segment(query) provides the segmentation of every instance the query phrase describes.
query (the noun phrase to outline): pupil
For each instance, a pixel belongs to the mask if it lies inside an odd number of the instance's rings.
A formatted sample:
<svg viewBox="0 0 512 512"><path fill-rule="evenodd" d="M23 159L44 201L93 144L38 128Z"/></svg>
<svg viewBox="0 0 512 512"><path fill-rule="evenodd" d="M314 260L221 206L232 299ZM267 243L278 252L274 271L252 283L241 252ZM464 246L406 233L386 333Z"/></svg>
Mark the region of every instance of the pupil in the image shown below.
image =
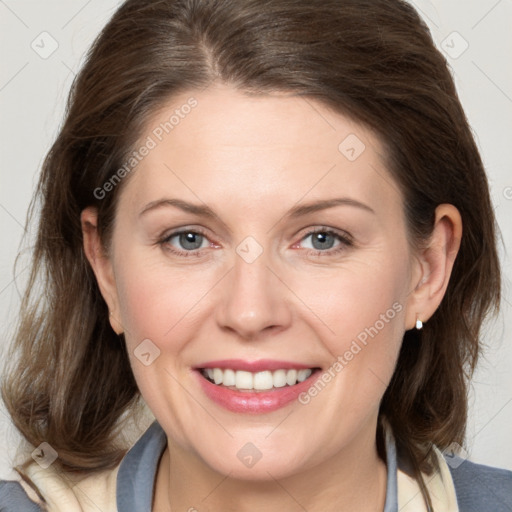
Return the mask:
<svg viewBox="0 0 512 512"><path fill-rule="evenodd" d="M200 248L202 243L202 236L194 233L182 233L180 236L180 243L184 249L194 250Z"/></svg>
<svg viewBox="0 0 512 512"><path fill-rule="evenodd" d="M334 237L332 234L324 233L319 232L315 234L313 238L313 247L316 249L329 249L333 247L334 241Z"/></svg>

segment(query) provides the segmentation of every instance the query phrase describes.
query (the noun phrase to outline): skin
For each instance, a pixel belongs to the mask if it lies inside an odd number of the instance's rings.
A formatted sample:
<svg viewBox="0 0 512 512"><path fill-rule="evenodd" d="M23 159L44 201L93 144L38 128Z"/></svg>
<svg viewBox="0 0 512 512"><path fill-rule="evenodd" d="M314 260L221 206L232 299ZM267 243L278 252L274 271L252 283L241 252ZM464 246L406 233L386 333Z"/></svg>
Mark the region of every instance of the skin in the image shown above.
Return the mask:
<svg viewBox="0 0 512 512"><path fill-rule="evenodd" d="M404 332L413 328L418 317L426 323L443 298L458 248L462 227L459 212L451 205L438 206L433 234L423 250L414 250L407 236L402 197L385 167L380 139L366 128L314 101L282 94L250 96L229 86L216 84L203 91L190 91L175 97L154 114L141 141L193 95L199 104L146 156L122 187L110 249L106 252L98 236L95 208L81 212L85 251L111 313L111 327L118 333L124 332L133 371L143 397L167 435L169 443L158 465L153 510L237 511L267 510L271 511L382 510L385 501L386 467L376 452L376 432L379 403L392 376ZM229 412L208 399L191 369L202 362L220 359L281 359L327 370L361 332L374 324L395 303L402 308L314 399L305 405L296 401L277 411L259 415ZM139 214L150 202L172 197L211 208L216 215L209 219L167 205ZM293 207L320 200L344 197L361 203L368 208L345 204L290 218L286 215ZM159 242L181 228L205 231L204 243L192 255L175 254L168 249L186 252L178 237ZM351 133L366 145L360 157L350 162L337 147ZM349 245L334 236L331 247L313 246L312 230L319 228L351 236ZM151 339L161 355L146 367L133 354L143 339ZM248 235L255 239L264 252L249 264L235 250ZM251 469L240 462L236 452L250 441L263 455Z"/></svg>

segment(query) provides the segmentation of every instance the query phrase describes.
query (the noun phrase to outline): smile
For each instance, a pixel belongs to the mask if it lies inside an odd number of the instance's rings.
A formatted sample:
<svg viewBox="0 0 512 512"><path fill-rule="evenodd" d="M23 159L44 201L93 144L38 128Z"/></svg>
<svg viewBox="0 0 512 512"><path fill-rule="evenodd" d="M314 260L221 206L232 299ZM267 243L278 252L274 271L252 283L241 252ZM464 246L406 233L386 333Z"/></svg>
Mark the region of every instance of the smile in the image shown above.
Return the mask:
<svg viewBox="0 0 512 512"><path fill-rule="evenodd" d="M304 364L272 360L247 361L230 359L222 361L214 361L202 364L194 369L198 379L200 388L208 400L232 412L241 413L259 414L271 412L284 407L296 401L300 393L308 389L321 374L321 369L317 367L309 367Z"/></svg>
<svg viewBox="0 0 512 512"><path fill-rule="evenodd" d="M270 390L274 388L282 388L286 386L293 386L304 381L311 376L315 368L305 369L280 369L273 371L266 370L266 371L253 372L231 369L209 368L201 370L202 375L211 382L219 386L223 386L232 389L256 392Z"/></svg>

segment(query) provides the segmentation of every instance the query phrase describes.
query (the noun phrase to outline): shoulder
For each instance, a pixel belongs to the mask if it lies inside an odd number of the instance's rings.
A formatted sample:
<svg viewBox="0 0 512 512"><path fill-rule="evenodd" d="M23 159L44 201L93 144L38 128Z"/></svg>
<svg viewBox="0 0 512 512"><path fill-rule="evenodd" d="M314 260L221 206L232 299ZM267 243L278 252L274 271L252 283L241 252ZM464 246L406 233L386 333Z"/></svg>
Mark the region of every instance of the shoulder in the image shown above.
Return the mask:
<svg viewBox="0 0 512 512"><path fill-rule="evenodd" d="M29 498L26 492L20 483L16 481L12 481L0 480L0 512L41 512L43 509L37 504Z"/></svg>
<svg viewBox="0 0 512 512"><path fill-rule="evenodd" d="M456 456L449 458L445 457L448 464L456 492L460 512L478 512L490 510L494 512L512 512L512 471L477 464Z"/></svg>
<svg viewBox="0 0 512 512"><path fill-rule="evenodd" d="M119 466L109 470L78 477L74 475L54 471L51 467L43 469L35 464L30 464L25 468L24 472L35 488L31 488L24 480L0 480L0 512L37 512L49 510L72 512L78 512L84 510L100 510L104 512L117 512L116 501L116 477Z"/></svg>
<svg viewBox="0 0 512 512"><path fill-rule="evenodd" d="M159 458L166 444L165 432L155 420L115 468L98 472L79 475L61 472L52 465L46 468L41 467L35 462L28 465L24 470L25 475L37 490L37 492L16 474L12 480L0 480L0 512L42 512L48 510L56 510L68 512L78 512L84 510L99 510L106 512L150 510L154 480Z"/></svg>

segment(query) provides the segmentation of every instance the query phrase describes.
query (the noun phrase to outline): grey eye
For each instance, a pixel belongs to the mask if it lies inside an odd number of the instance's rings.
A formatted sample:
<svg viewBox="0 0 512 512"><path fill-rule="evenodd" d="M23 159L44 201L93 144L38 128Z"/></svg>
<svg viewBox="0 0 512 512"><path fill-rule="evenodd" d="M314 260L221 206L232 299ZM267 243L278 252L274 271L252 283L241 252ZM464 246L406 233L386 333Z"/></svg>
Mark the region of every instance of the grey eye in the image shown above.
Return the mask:
<svg viewBox="0 0 512 512"><path fill-rule="evenodd" d="M317 232L310 235L311 239L312 247L317 250L324 250L333 248L335 244L336 240L336 236L331 233L325 232Z"/></svg>
<svg viewBox="0 0 512 512"><path fill-rule="evenodd" d="M170 244L178 248L187 251L191 251L196 250L202 248L204 243L206 239L202 234L191 231L182 231L184 232L177 233L169 237L167 241ZM176 240L177 244L172 241Z"/></svg>

